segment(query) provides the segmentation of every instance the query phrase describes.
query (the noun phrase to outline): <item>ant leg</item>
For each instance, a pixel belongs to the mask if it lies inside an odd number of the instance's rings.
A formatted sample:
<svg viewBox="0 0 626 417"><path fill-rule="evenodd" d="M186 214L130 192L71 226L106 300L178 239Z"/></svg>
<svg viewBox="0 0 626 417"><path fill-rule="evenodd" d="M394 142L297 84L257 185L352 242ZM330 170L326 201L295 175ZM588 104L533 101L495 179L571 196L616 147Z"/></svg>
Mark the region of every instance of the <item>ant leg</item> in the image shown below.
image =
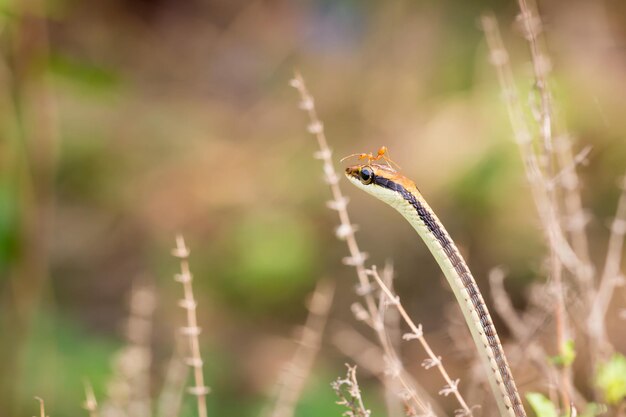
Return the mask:
<svg viewBox="0 0 626 417"><path fill-rule="evenodd" d="M387 165L394 169L400 170L402 168L397 163L390 158L386 156L385 156L382 158L386 161ZM391 164L395 165L395 167L394 168Z"/></svg>
<svg viewBox="0 0 626 417"><path fill-rule="evenodd" d="M356 153L349 155L341 159L340 162L342 162L350 158L354 157L358 157L359 161L361 159L363 159L363 153Z"/></svg>

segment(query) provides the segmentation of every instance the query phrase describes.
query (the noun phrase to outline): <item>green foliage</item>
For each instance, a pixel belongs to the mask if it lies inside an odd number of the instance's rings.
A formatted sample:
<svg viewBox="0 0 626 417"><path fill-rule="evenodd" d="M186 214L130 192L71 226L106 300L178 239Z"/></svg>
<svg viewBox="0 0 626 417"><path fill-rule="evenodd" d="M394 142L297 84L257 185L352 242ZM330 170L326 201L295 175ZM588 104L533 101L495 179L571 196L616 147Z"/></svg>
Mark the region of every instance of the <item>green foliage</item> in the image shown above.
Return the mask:
<svg viewBox="0 0 626 417"><path fill-rule="evenodd" d="M231 229L231 238L226 250L221 246L217 251L219 258L210 260L213 265L219 264L225 278L222 282L223 290L231 297L236 298L239 303L254 309L265 309L292 300L307 291L314 277L315 239L312 229L305 220L287 211L283 212L258 210L240 220Z"/></svg>
<svg viewBox="0 0 626 417"><path fill-rule="evenodd" d="M575 345L574 341L572 339L568 339L561 347L560 354L556 356L550 358L553 363L558 366L565 367L570 366L574 361L576 356Z"/></svg>
<svg viewBox="0 0 626 417"><path fill-rule="evenodd" d="M74 321L54 312L42 312L37 318L31 331L21 358L24 371L18 385L19 399L26 408L32 408L33 395L37 395L46 399L46 406L55 411L54 415L78 415L80 408L80 400L83 396L85 378L93 384L97 398L102 398L104 385L110 374L110 364L114 353L119 346L82 328Z"/></svg>
<svg viewBox="0 0 626 417"><path fill-rule="evenodd" d="M510 166L515 157L506 147L497 146L470 167L462 171L458 179L452 185L451 193L456 199L458 204L464 208L464 213L469 217L475 218L491 211L509 185L508 178L511 171Z"/></svg>
<svg viewBox="0 0 626 417"><path fill-rule="evenodd" d="M579 417L594 417L603 414L607 411L607 407L605 405L596 403L594 402L589 402L591 403L587 403L585 408L583 412L579 413Z"/></svg>
<svg viewBox="0 0 626 417"><path fill-rule="evenodd" d="M116 74L112 71L82 60L64 54L56 53L50 56L49 69L51 73L61 78L69 81L75 86L85 90L94 91L109 91L113 88L119 86L119 80Z"/></svg>
<svg viewBox="0 0 626 417"><path fill-rule="evenodd" d="M101 201L110 205L114 200L111 189L116 185L122 168L117 164L114 155L107 147L104 139L93 133L90 137L76 136L67 136L62 144L62 153L57 170L56 184L58 191L64 198L74 201Z"/></svg>
<svg viewBox="0 0 626 417"><path fill-rule="evenodd" d="M318 366L310 376L307 382L307 386L297 407L295 415L301 417L336 416L340 416L344 410L342 406L337 404L338 399L331 387L331 381L337 377L332 372L340 372L344 370L340 367L333 367L332 370L322 366ZM384 401L380 398L377 383L369 384L370 381L364 376L358 376L358 380L363 400L367 403L367 407L371 410L373 416L381 416L386 415L384 407Z"/></svg>
<svg viewBox="0 0 626 417"><path fill-rule="evenodd" d="M13 15L14 11L13 10L14 7L13 0L0 0L0 22L5 23L5 20L9 20Z"/></svg>
<svg viewBox="0 0 626 417"><path fill-rule="evenodd" d="M559 417L557 407L546 397L540 393L530 392L526 394L526 398L537 417ZM606 412L606 407L601 404L591 402L586 404L584 411L578 413L578 417L594 417ZM565 415L560 417L566 417Z"/></svg>
<svg viewBox="0 0 626 417"><path fill-rule="evenodd" d="M0 182L0 273L4 271L17 255L19 247L19 215L18 204L14 188L4 183Z"/></svg>
<svg viewBox="0 0 626 417"><path fill-rule="evenodd" d="M615 405L622 401L626 396L626 357L616 352L609 361L600 366L596 378L596 384L603 392L607 403Z"/></svg>
<svg viewBox="0 0 626 417"><path fill-rule="evenodd" d="M543 394L534 392L530 392L526 394L526 398L534 412L537 417L558 417L558 413L555 405L547 398Z"/></svg>

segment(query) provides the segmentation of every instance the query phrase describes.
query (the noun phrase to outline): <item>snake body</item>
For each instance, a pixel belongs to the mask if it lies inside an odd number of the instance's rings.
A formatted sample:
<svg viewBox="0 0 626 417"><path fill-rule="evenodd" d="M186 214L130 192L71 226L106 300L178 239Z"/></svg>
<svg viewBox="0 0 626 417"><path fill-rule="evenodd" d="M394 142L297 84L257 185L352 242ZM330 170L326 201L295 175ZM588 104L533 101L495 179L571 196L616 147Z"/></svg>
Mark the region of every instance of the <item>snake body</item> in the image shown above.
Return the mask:
<svg viewBox="0 0 626 417"><path fill-rule="evenodd" d="M374 164L354 165L346 169L346 176L353 184L393 207L404 216L421 237L438 263L447 279L459 304L483 363L487 369L488 379L502 417L526 417L515 383L490 314L479 289L466 263L452 239L440 221L421 195L414 183L390 167Z"/></svg>

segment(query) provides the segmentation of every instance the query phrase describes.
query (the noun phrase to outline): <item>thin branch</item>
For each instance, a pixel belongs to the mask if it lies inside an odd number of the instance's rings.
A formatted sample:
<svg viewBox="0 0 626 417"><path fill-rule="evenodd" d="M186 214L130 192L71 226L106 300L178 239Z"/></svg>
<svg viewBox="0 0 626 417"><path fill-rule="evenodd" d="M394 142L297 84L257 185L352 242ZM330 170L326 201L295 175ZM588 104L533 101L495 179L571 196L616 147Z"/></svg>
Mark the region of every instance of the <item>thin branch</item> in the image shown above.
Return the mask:
<svg viewBox="0 0 626 417"><path fill-rule="evenodd" d="M518 0L519 7L521 12L518 18L522 23L524 30L524 35L528 42L530 50L537 89L540 95L541 104L539 114L540 123L539 130L547 156L553 154L552 131L552 111L551 96L549 88L547 75L551 68L550 58L543 51L539 44L539 34L542 26L540 18L531 11L526 0Z"/></svg>
<svg viewBox="0 0 626 417"><path fill-rule="evenodd" d="M326 204L331 209L337 211L341 225L336 230L337 238L346 242L350 256L343 259L344 264L355 267L359 284L356 292L365 299L366 309L357 303L353 304L353 311L357 317L369 325L374 331L387 358L394 358L393 362L402 365L386 334L380 311L372 292L372 287L365 266L365 261L368 255L360 250L355 237L356 228L350 220L347 209L348 199L343 194L339 186L339 178L332 161L332 154L327 142L323 125L317 114L312 96L308 90L301 75L297 72L289 84L300 94L300 108L308 113L309 120L308 131L315 136L320 150L313 155L323 162L323 170L326 181L329 185L333 199ZM416 398L416 406L420 407L423 413L428 413L430 406L423 408L424 401Z"/></svg>
<svg viewBox="0 0 626 417"><path fill-rule="evenodd" d="M42 398L38 397L34 397L39 403L40 413L40 417L47 417L45 413L45 406L44 401Z"/></svg>
<svg viewBox="0 0 626 417"><path fill-rule="evenodd" d="M390 304L396 307L399 313L411 330L411 333L404 334L403 338L408 341L417 339L427 354L429 359L423 366L428 369L435 366L446 382L446 386L439 393L446 396L452 393L456 399L460 404L465 415L472 415L472 411L458 390L459 379L452 380L443 365L441 357L436 355L423 336L423 332L421 324L417 326L410 317L402 305L398 296L395 296L391 290L387 286L380 277L376 269L377 268L373 268L370 273L387 297Z"/></svg>
<svg viewBox="0 0 626 417"><path fill-rule="evenodd" d="M607 252L602 275L600 280L598 292L591 310L587 323L588 330L598 349L598 353L605 357L609 355L613 349L607 336L605 319L612 296L614 292L614 288L624 282L624 278L620 273L620 268L624 243L624 237L626 233L626 178L623 178L620 185L621 191L616 211L616 214L611 226Z"/></svg>
<svg viewBox="0 0 626 417"><path fill-rule="evenodd" d="M138 417L148 417L151 411L150 396L150 369L152 360L151 341L152 316L156 303L154 289L150 286L133 283L130 295L129 307L130 311L125 330L128 343L116 354L113 363L113 375L107 385L107 394L106 401L100 406L100 414L104 417L113 417L121 415L132 415Z"/></svg>
<svg viewBox="0 0 626 417"><path fill-rule="evenodd" d="M529 320L526 316L522 317L516 312L510 299L504 287L504 282L505 274L500 268L496 268L489 272L489 280L493 303L496 311L510 330L514 338L517 342L516 347L524 360L528 359L534 364L544 377L549 386L558 386L558 371L550 361L549 356L543 347L534 338L537 329L544 320L531 319ZM585 397L572 386L572 394L576 404L585 404Z"/></svg>
<svg viewBox="0 0 626 417"><path fill-rule="evenodd" d="M344 259L344 263L355 267L360 286L365 287L369 286L369 280L365 271L364 263L368 255L360 250L355 237L355 227L351 222L347 210L348 198L344 196L339 186L339 176L335 169L332 159L332 153L328 145L323 124L318 117L314 103L314 99L308 91L301 75L297 72L289 84L298 91L301 100L299 105L301 109L307 112L310 121L307 130L314 135L318 143L319 151L314 154L315 158L320 159L323 164L323 169L326 181L330 187L333 199L327 203L328 207L338 213L340 225L337 229L337 237L341 240L345 240L349 250L350 256ZM376 311L376 305L372 294L365 294L364 298L370 313Z"/></svg>
<svg viewBox="0 0 626 417"><path fill-rule="evenodd" d="M356 376L356 366L350 366L346 364L348 369L346 377L345 379L339 378L332 383L331 386L340 400L336 403L344 406L349 410L342 414L347 417L371 417L371 411L365 408Z"/></svg>
<svg viewBox="0 0 626 417"><path fill-rule="evenodd" d="M520 17L525 29L525 34L528 41L535 77L536 87L539 93L541 105L538 119L540 136L543 140L548 175L555 176L554 156L566 165L571 159L571 146L568 142L569 138L565 136L561 137L560 155L556 154L552 140L553 130L551 94L548 83L548 77L551 67L549 58L539 40L539 34L542 28L541 18L531 10L526 0L519 0ZM555 309L557 345L560 353L572 335L565 307L564 296L565 290L562 277L562 264L557 252L556 240L550 240L551 258L551 270L556 302ZM574 275L579 277L586 289L590 290L590 282L592 278L592 270L589 266L589 259L588 248L584 236L584 223L578 228L577 239L579 251L578 257L582 256L581 262L582 266L573 271ZM562 408L570 407L571 399L571 393L573 385L573 376L571 364L564 364L560 370L561 378L561 396ZM570 173L569 178L571 183L569 189L565 191L568 196L569 209L574 216L583 216L580 204L580 196L576 194L578 182L576 175ZM556 188L548 188L549 197L557 222L559 218Z"/></svg>
<svg viewBox="0 0 626 417"><path fill-rule="evenodd" d="M519 95L510 65L509 55L502 42L497 22L493 15L482 15L481 22L490 54L490 61L494 67L503 95L508 115L512 128L515 141L518 146L523 163L525 173L537 211L545 233L546 239L566 268L574 273L585 270L587 274L591 267L580 259L567 240L558 220L559 217L548 193L547 183L532 145L532 135L519 99Z"/></svg>
<svg viewBox="0 0 626 417"><path fill-rule="evenodd" d="M194 379L195 385L187 390L197 398L198 417L207 417L206 396L211 390L204 384L203 367L203 363L200 351L199 336L201 329L197 324L196 310L197 304L193 295L192 280L192 275L189 268L189 250L186 246L182 235L176 236L176 248L173 249L172 255L180 259L180 266L181 272L175 276L175 279L182 284L184 292L184 297L179 304L182 308L186 310L187 322L187 326L181 328L181 333L188 337L190 356L186 361L189 366L193 368Z"/></svg>
<svg viewBox="0 0 626 417"><path fill-rule="evenodd" d="M185 364L181 350L181 339L177 338L176 347L168 363L165 375L165 379L157 401L156 417L178 417L182 403L183 395L185 390L185 386L189 373L189 367Z"/></svg>
<svg viewBox="0 0 626 417"><path fill-rule="evenodd" d="M540 219L544 228L550 252L550 274L554 287L556 330L558 351L562 350L570 336L570 331L563 298L564 291L562 276L564 266L574 274L591 269L571 247L561 227L557 201L554 187L548 187L548 181L540 167L538 158L532 146L532 137L520 104L509 61L507 52L503 45L495 16L483 15L482 24L491 56L491 61L495 68L501 88L505 93L507 109L524 164L526 174ZM546 54L541 54L537 38L540 25L540 19L532 14L525 0L518 0L521 11L520 18L524 26L525 34L530 46L537 87L541 98L541 107L538 118L539 132L543 145L545 163L549 177L554 178L551 105L547 79L549 64ZM569 406L572 383L571 366L564 366L561 370L560 390L563 407Z"/></svg>

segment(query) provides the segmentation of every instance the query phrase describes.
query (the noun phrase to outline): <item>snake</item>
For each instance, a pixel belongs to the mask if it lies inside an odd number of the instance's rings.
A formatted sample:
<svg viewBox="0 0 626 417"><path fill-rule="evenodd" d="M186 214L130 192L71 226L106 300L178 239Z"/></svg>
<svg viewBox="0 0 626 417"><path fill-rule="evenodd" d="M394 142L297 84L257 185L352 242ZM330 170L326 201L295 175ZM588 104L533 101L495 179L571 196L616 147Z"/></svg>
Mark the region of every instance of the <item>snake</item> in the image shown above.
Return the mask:
<svg viewBox="0 0 626 417"><path fill-rule="evenodd" d="M487 379L496 399L500 414L504 417L527 417L491 316L479 288L464 259L451 237L439 219L420 193L415 183L390 166L376 164L370 163L350 166L346 168L345 175L352 184L394 208L408 221L422 239L441 268L457 300L478 351L479 356L487 372Z"/></svg>

